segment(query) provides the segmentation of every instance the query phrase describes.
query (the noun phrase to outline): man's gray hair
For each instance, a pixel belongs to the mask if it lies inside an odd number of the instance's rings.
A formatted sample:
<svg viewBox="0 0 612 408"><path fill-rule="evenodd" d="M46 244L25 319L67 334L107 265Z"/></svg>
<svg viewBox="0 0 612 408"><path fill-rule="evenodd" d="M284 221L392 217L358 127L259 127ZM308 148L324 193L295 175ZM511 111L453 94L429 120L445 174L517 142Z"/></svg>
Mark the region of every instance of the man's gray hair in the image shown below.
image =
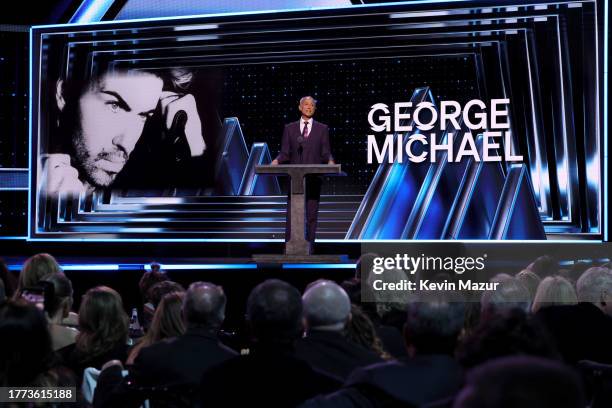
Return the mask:
<svg viewBox="0 0 612 408"><path fill-rule="evenodd" d="M310 329L327 330L342 330L345 326L349 318L351 309L350 299L344 289L333 281L325 280L319 280L308 286L302 298L304 313L304 317Z"/></svg>
<svg viewBox="0 0 612 408"><path fill-rule="evenodd" d="M189 287L184 298L182 309L184 317L188 327L199 327L213 329L218 329L224 321L225 317L226 297L221 287L207 282L194 282Z"/></svg>
<svg viewBox="0 0 612 408"><path fill-rule="evenodd" d="M481 297L481 311L490 313L505 312L505 311L517 308L527 312L530 306L531 300L528 289L518 279L506 274L499 274L489 280L498 283L497 289L484 292Z"/></svg>
<svg viewBox="0 0 612 408"><path fill-rule="evenodd" d="M578 301L583 302L597 303L601 301L602 294L607 293L612 295L612 271L606 268L600 267L593 267L586 270L577 281L576 285Z"/></svg>
<svg viewBox="0 0 612 408"><path fill-rule="evenodd" d="M303 102L308 99L312 100L313 104L316 106L318 101L311 96L305 96L300 99L299 103L301 106Z"/></svg>

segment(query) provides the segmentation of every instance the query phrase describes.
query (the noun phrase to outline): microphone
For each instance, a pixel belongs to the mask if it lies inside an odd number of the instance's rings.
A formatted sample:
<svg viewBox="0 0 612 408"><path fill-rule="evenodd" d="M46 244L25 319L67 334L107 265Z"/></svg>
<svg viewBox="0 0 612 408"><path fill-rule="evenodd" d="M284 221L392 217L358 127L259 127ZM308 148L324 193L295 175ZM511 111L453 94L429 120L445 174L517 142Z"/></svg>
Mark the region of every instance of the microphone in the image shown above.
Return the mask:
<svg viewBox="0 0 612 408"><path fill-rule="evenodd" d="M187 113L183 110L179 110L175 115L171 126L169 130L171 146L174 153L175 162L177 163L181 162L190 157L190 151L185 132L185 126L188 118Z"/></svg>

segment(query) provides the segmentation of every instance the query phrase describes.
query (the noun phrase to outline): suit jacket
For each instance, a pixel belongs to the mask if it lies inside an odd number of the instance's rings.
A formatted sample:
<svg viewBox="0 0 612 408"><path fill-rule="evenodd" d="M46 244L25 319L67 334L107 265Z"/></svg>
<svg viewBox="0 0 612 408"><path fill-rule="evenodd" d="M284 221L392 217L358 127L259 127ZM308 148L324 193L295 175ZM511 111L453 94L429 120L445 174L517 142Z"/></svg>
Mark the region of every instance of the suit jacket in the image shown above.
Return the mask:
<svg viewBox="0 0 612 408"><path fill-rule="evenodd" d="M139 385L148 386L182 384L198 385L203 372L214 365L219 364L237 355L237 353L220 343L216 335L207 330L201 329L188 329L184 335L174 338L165 340L142 349L139 353L130 371L131 376Z"/></svg>
<svg viewBox="0 0 612 408"><path fill-rule="evenodd" d="M372 351L345 338L343 334L339 332L330 331L310 330L308 336L296 342L295 351L296 356L305 361L317 370L322 371L339 378L345 380L354 369L372 364L381 362L382 358Z"/></svg>
<svg viewBox="0 0 612 408"><path fill-rule="evenodd" d="M323 373L313 369L305 362L292 356L290 350L268 349L260 349L254 348L249 355L238 356L205 372L200 387L202 407L295 407L307 399L319 394L329 393L338 389L341 385L340 381Z"/></svg>
<svg viewBox="0 0 612 408"><path fill-rule="evenodd" d="M281 142L281 150L276 159L282 164L326 164L333 159L330 146L328 126L317 121L311 119L312 123L311 130L308 137L304 139L300 146L298 139L301 135L300 128L300 120L290 123L285 126Z"/></svg>
<svg viewBox="0 0 612 408"><path fill-rule="evenodd" d="M580 303L576 305L549 306L539 309L535 316L544 323L561 354L568 363L574 364L583 359L590 360L602 363L612 364L612 318L590 303Z"/></svg>
<svg viewBox="0 0 612 408"><path fill-rule="evenodd" d="M120 367L113 366L101 372L94 397L94 407L139 407L146 397L138 391L138 387L169 387L173 388L186 387L198 388L203 371L234 357L238 354L220 343L216 335L208 330L200 329L188 329L186 333L178 337L164 340L142 349L139 353L132 367L128 367L129 373L128 377L122 377Z"/></svg>
<svg viewBox="0 0 612 408"><path fill-rule="evenodd" d="M376 364L355 370L345 383L342 389L332 394L316 397L308 401L299 408L335 408L364 407L372 408L385 407L420 407L443 402L447 402L455 396L462 387L464 375L461 367L451 356L441 355L423 355L407 359Z"/></svg>
<svg viewBox="0 0 612 408"><path fill-rule="evenodd" d="M418 406L448 398L453 396L462 388L464 377L463 370L455 359L450 356L441 355L420 355L398 361L392 361L373 365L356 371L350 376L345 385L359 388L365 385L378 389L397 400L406 403Z"/></svg>

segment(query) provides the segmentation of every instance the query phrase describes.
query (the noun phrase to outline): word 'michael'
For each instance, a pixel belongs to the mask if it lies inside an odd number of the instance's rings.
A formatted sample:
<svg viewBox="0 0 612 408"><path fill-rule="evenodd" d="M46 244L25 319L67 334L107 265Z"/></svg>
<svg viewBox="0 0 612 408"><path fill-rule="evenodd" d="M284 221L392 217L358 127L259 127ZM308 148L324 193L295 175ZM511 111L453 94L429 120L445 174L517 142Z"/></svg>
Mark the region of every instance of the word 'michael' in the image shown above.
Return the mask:
<svg viewBox="0 0 612 408"><path fill-rule="evenodd" d="M388 106L382 103L378 103L372 106L368 116L369 127L375 132L387 132L381 147L375 135L368 135L368 163L387 161L389 163L403 163L405 153L408 161L419 163L428 160L433 163L437 161L438 153L445 154L447 162L458 162L467 157L476 161L493 162L502 161L502 157L507 162L523 162L523 156L514 154L507 107L510 99L491 99L489 110L483 101L475 99L468 102L463 107L456 101L441 101L439 110L430 102L419 102L412 112L407 111L412 107L412 102L404 102L394 103L393 118ZM479 149L471 130L481 131L482 143ZM436 132L431 132L428 137L423 133L435 128L442 130L440 138ZM456 144L455 137L461 137L459 148L455 148ZM398 132L411 132L415 127L419 132L411 134L403 134ZM461 132L462 125L470 130ZM503 150L501 142L503 138Z"/></svg>

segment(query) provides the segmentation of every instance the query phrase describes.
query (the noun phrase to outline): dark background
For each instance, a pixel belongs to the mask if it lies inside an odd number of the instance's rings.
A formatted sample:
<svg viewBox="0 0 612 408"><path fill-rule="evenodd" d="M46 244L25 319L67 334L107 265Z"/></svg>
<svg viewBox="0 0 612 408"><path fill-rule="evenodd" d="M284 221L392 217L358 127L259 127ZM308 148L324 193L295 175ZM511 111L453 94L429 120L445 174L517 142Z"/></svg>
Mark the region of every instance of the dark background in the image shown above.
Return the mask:
<svg viewBox="0 0 612 408"><path fill-rule="evenodd" d="M263 65L244 65L227 67L222 71L223 80L222 101L219 111L221 118L234 116L239 119L248 148L255 142L267 142L273 157L278 155L284 124L299 120L300 114L298 109L299 99L309 94L318 100L315 119L329 126L332 151L337 163L341 163L347 177L330 179L324 186L324 194L364 194L379 164L367 164L367 135L375 133L370 129L367 117L371 106L376 103L387 103L392 113L394 102L408 102L415 88L429 86L436 100L456 100L463 104L469 100L478 97L474 58L459 56L436 57L382 58L342 61L306 62Z"/></svg>

